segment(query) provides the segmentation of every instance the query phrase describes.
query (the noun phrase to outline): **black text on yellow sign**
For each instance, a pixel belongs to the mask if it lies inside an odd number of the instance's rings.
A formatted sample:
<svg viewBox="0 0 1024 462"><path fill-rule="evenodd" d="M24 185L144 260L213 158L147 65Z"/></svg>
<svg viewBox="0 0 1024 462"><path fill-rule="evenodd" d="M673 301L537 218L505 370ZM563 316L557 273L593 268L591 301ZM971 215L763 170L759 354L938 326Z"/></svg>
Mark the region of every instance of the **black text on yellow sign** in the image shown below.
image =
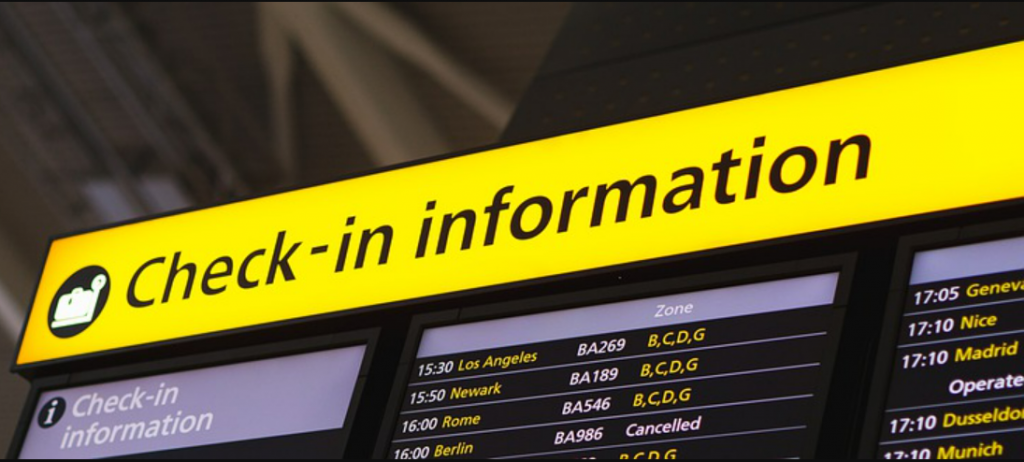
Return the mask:
<svg viewBox="0 0 1024 462"><path fill-rule="evenodd" d="M440 161L253 200L57 240L53 243L19 353L19 366L245 327L628 263L1023 197L1016 113L1024 98L1016 77L1024 59L1024 44L1014 44L555 138ZM77 296L63 297L68 278L85 267L100 267L109 275L106 304L82 332L63 339L52 334L54 323L76 323L88 318L89 287L78 287Z"/></svg>
<svg viewBox="0 0 1024 462"><path fill-rule="evenodd" d="M659 186L659 177L654 174L568 191L556 198L539 195L514 203L508 199L515 193L516 186L507 186L495 192L489 204L454 212L438 211L438 201L426 201L426 212L416 236L416 259L472 250L474 246L489 247L500 241L529 241L545 233L569 233L579 214L589 221L583 228L596 228L651 217L655 214L672 215L710 205L725 205L758 198L764 154L755 154L745 172L735 172L746 163L729 150L711 168L709 173L699 167L688 167L664 176ZM194 295L217 296L231 289L249 290L298 279L292 264L293 259L324 256L321 260L333 259L334 266L324 265L324 269L339 273L364 269L368 266L385 266L391 262L397 231L394 226L385 224L371 228L358 228L358 216L345 218L345 228L332 255L330 244L311 246L305 242L288 238L288 231L279 231L273 245L235 256L223 255L203 266L187 260L183 251L149 260L134 272L127 290L127 304L137 308L188 300ZM774 159L768 175L774 193L796 193L813 181L819 163L817 153L809 146L790 148ZM855 179L868 178L872 140L864 134L829 143L825 185L837 184L841 157L850 147L857 158ZM167 277L162 291L146 294L139 289L139 281L150 273ZM737 173L747 176L745 193L734 193L731 178ZM798 162L800 171L792 182L781 174L790 162ZM754 148L764 148L766 138L760 137L754 141Z"/></svg>

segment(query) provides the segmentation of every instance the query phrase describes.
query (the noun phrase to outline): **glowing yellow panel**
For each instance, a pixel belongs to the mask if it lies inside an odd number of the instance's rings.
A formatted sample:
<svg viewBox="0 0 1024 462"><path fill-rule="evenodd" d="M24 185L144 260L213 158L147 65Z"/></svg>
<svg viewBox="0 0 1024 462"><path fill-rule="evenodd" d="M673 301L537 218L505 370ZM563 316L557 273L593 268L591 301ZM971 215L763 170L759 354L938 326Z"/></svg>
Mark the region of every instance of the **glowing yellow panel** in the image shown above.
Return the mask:
<svg viewBox="0 0 1024 462"><path fill-rule="evenodd" d="M1020 112L1024 105L1024 44L1018 43L530 143L430 163L253 200L60 239L52 244L16 363L24 365L322 314L688 253L1023 197L1024 155L1020 155ZM167 285L173 269L180 269L169 291ZM449 238L438 246L445 227ZM633 192L623 205L624 190Z"/></svg>

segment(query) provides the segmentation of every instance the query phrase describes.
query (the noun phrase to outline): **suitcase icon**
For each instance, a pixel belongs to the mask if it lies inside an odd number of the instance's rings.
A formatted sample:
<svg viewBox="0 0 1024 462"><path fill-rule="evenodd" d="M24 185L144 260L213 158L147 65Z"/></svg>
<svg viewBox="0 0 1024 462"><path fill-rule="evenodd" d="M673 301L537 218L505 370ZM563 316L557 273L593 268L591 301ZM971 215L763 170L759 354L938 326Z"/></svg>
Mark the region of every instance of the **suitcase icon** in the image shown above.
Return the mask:
<svg viewBox="0 0 1024 462"><path fill-rule="evenodd" d="M57 307L51 327L54 329L92 323L96 311L100 293L106 286L108 282L106 275L98 275L92 280L91 290L80 288L74 288L70 294L61 295L58 300Z"/></svg>

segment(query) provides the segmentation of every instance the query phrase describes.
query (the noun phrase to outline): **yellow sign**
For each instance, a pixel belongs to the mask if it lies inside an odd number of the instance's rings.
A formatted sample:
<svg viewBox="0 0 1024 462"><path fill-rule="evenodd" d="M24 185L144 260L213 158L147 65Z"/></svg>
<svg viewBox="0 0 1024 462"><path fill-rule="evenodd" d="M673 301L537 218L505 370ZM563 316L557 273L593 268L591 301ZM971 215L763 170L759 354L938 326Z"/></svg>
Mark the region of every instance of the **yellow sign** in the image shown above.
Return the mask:
<svg viewBox="0 0 1024 462"><path fill-rule="evenodd" d="M55 240L49 254L16 362L24 365L287 320L688 253L1023 197L1020 111L1024 106L1024 43L1017 43L535 142L478 153L253 200Z"/></svg>

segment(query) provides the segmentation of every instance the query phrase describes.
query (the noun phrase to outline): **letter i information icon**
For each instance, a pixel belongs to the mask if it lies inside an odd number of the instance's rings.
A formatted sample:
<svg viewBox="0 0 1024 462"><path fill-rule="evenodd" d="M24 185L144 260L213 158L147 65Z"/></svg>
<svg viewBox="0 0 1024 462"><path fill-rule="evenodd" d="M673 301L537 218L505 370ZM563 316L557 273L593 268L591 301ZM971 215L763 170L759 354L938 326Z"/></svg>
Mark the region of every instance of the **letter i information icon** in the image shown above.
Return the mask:
<svg viewBox="0 0 1024 462"><path fill-rule="evenodd" d="M66 403L64 399L59 397L57 397L50 400L43 406L37 419L39 426L44 429L51 428L60 422L66 410Z"/></svg>

